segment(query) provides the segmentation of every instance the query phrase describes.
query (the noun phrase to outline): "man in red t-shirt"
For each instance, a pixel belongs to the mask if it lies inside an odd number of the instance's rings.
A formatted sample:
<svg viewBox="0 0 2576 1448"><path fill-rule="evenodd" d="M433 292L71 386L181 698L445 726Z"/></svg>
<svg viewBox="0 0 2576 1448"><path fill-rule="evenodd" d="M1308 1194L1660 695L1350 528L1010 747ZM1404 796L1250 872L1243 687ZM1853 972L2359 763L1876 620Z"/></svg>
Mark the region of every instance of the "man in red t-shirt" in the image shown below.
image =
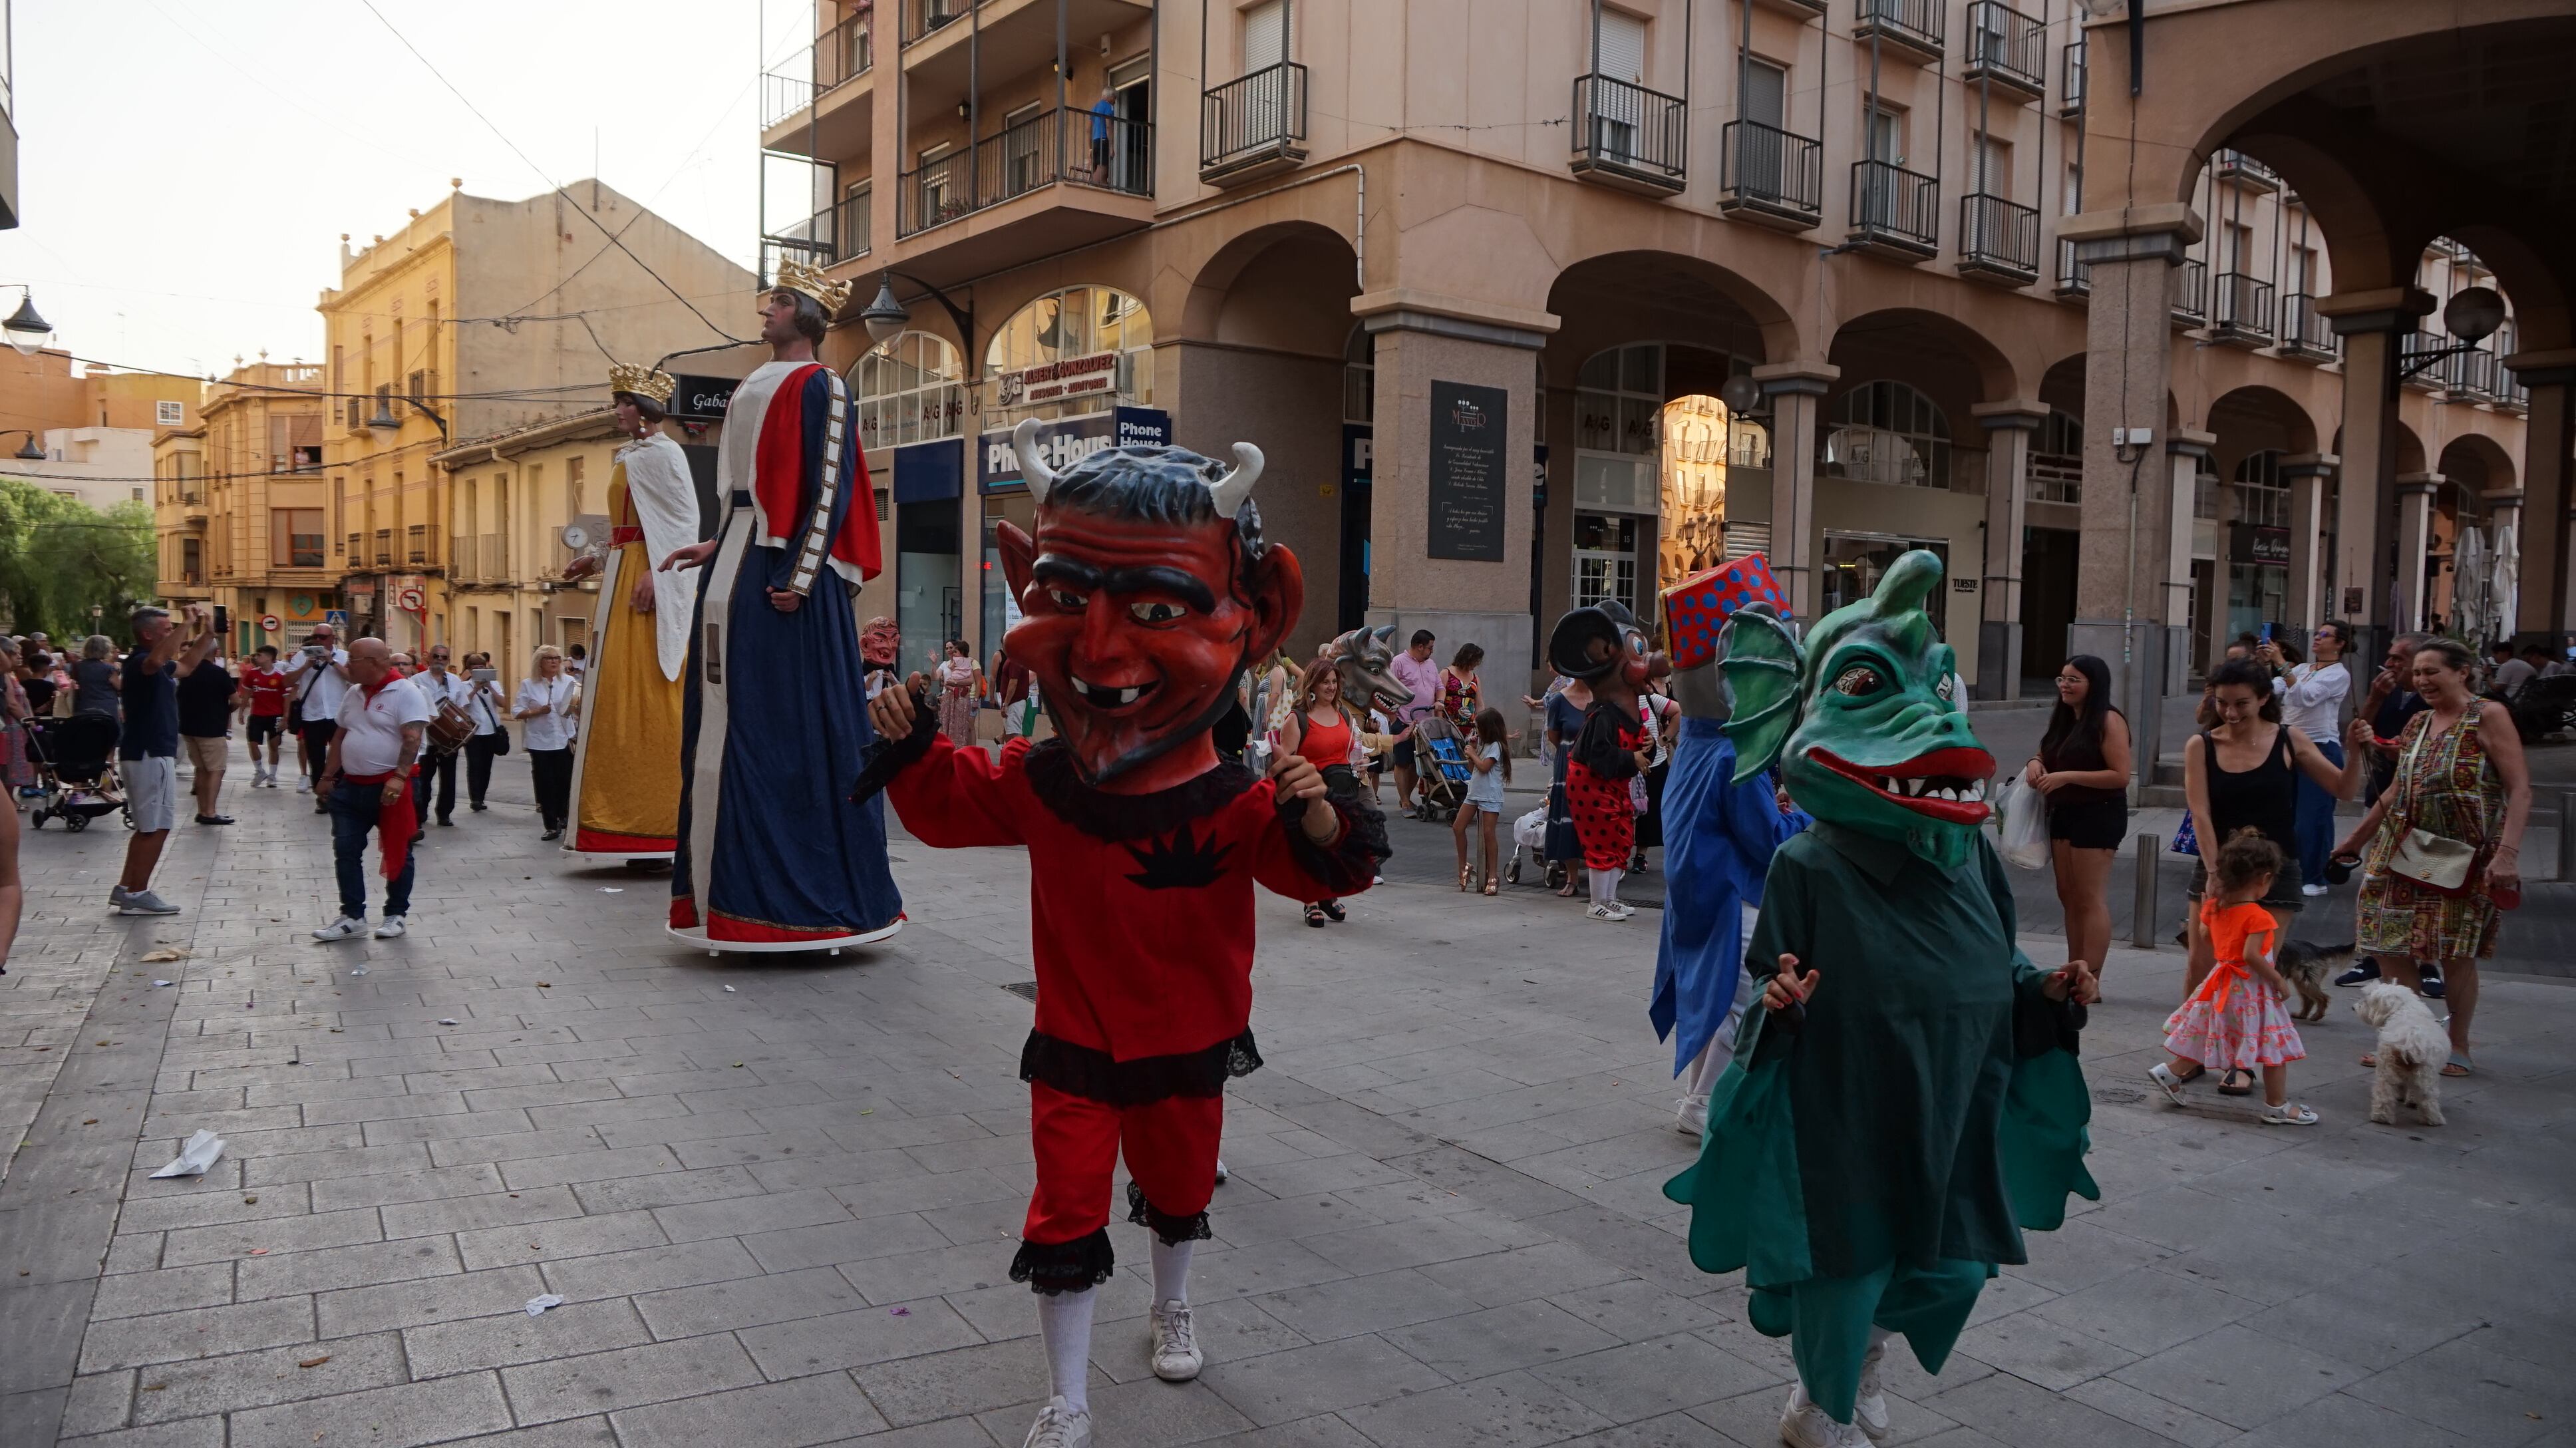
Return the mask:
<svg viewBox="0 0 2576 1448"><path fill-rule="evenodd" d="M242 675L236 703L248 702L247 739L255 770L253 787L276 787L281 739L283 735L289 680L277 667L281 655L275 646L261 646ZM267 749L263 760L263 740Z"/></svg>

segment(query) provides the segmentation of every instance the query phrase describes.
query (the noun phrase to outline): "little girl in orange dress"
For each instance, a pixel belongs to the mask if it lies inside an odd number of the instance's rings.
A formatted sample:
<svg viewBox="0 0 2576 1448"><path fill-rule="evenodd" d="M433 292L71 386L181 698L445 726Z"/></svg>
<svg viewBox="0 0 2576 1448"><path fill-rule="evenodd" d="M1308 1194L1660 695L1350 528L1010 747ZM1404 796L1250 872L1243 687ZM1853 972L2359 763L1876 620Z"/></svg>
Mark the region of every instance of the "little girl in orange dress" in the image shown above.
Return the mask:
<svg viewBox="0 0 2576 1448"><path fill-rule="evenodd" d="M2261 1067L2266 1105L2260 1117L2263 1124L2311 1126L2320 1119L2310 1107L2287 1103L2288 1063L2304 1058L2302 1041L2284 1005L2290 989L2274 964L2280 927L2260 903L2282 865L2280 849L2250 827L2238 830L2220 849L2202 919L2212 940L2217 961L2204 981L2167 1019L2165 1043L2173 1058L2150 1069L2151 1080L2178 1106L2184 1081L2206 1067L2232 1071Z"/></svg>

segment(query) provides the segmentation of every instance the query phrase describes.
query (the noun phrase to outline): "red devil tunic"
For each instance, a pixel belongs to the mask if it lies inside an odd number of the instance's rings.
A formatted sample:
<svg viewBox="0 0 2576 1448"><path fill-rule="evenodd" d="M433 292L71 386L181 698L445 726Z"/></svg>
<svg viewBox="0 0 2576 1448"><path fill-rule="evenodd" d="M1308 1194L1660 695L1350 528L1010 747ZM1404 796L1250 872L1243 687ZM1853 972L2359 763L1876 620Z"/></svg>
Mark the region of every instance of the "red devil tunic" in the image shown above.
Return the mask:
<svg viewBox="0 0 2576 1448"><path fill-rule="evenodd" d="M1047 1291L1076 1290L1106 1279L1113 1264L1106 1232L1111 1174L1123 1145L1131 1176L1131 1220L1150 1225L1166 1242L1208 1236L1204 1210L1213 1188L1224 1082L1261 1065L1250 1028L1254 884L1305 902L1365 891L1386 848L1382 821L1364 803L1335 801L1342 827L1333 843L1314 845L1296 822L1303 803L1281 804L1270 782L1229 764L1167 791L1138 796L1104 794L1081 783L1063 743L1008 742L998 760L920 729L894 750L915 760L893 775L886 791L907 829L931 846L1026 845L1030 852L1037 1019L1022 1053L1021 1076L1032 1085L1037 1184L1012 1277Z"/></svg>

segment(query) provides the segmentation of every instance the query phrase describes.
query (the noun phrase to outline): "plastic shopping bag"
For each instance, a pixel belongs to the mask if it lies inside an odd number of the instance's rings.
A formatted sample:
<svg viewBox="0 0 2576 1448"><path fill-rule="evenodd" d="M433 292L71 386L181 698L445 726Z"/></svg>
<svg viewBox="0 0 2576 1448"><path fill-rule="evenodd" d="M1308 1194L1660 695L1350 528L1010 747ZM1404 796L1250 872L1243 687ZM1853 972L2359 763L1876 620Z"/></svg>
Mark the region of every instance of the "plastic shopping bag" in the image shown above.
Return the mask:
<svg viewBox="0 0 2576 1448"><path fill-rule="evenodd" d="M2001 836L1998 848L2008 863L2027 870L2038 870L2045 867L2050 860L2045 797L2036 789L2017 777L2006 782L2000 804Z"/></svg>

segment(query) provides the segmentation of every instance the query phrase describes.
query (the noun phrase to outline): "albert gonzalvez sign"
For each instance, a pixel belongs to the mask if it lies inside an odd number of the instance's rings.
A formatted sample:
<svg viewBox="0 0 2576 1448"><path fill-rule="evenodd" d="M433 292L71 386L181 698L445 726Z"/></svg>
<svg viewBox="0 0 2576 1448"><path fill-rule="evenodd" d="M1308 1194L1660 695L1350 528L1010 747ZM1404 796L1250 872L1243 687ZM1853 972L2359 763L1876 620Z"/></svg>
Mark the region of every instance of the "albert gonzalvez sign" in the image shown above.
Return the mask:
<svg viewBox="0 0 2576 1448"><path fill-rule="evenodd" d="M1435 380L1430 387L1431 418L1428 487L1429 513L1428 556L1439 560L1502 561L1505 556L1505 474L1502 465L1507 433L1507 393L1502 389Z"/></svg>

